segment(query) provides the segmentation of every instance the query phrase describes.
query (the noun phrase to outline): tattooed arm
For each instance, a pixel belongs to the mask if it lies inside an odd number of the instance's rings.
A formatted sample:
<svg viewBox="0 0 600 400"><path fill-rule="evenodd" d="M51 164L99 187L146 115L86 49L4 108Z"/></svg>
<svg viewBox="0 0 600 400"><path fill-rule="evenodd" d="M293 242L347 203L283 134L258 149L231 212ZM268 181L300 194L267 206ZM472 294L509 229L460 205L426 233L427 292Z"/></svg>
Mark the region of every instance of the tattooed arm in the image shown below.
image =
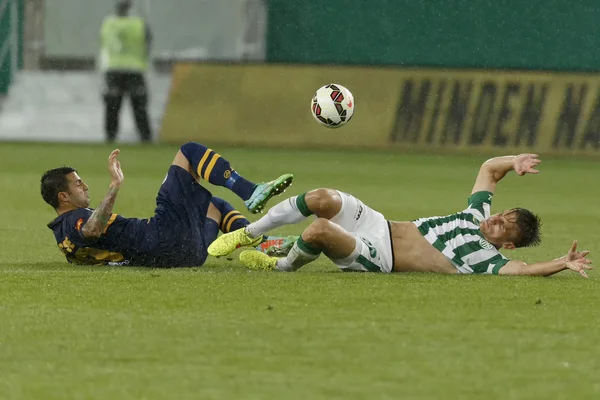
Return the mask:
<svg viewBox="0 0 600 400"><path fill-rule="evenodd" d="M97 238L101 236L105 229L112 214L112 210L120 187L124 180L124 177L117 157L120 151L117 149L110 154L108 162L109 170L111 177L111 183L108 192L98 207L93 212L89 219L81 229L81 232L84 237L93 237Z"/></svg>
<svg viewBox="0 0 600 400"><path fill-rule="evenodd" d="M100 237L106 227L109 220L112 214L112 210L120 187L110 187L108 192L98 207L93 212L89 219L81 229L82 235L87 238L92 237Z"/></svg>

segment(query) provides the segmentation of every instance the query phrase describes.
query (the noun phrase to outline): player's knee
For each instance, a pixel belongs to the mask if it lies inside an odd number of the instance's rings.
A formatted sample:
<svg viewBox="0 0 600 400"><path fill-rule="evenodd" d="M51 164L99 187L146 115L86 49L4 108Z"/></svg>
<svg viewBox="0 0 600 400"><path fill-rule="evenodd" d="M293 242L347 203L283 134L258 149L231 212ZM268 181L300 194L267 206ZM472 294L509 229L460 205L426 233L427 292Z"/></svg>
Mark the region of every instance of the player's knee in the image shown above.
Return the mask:
<svg viewBox="0 0 600 400"><path fill-rule="evenodd" d="M196 153L198 152L199 148L200 147L198 143L189 141L191 142L184 143L180 148L180 153L185 157L188 162L192 163L193 158Z"/></svg>
<svg viewBox="0 0 600 400"><path fill-rule="evenodd" d="M309 243L314 243L316 244L325 243L332 239L332 237L334 234L333 223L325 218L318 218L308 226L305 230L302 235L303 240Z"/></svg>
<svg viewBox="0 0 600 400"><path fill-rule="evenodd" d="M180 167L187 171L191 174L196 178L196 176L194 172L188 159L183 152L181 148L176 154L172 164Z"/></svg>
<svg viewBox="0 0 600 400"><path fill-rule="evenodd" d="M313 190L305 194L305 199L307 206L317 217L329 219L334 217L341 210L342 202L340 195L336 190L322 188L320 189Z"/></svg>
<svg viewBox="0 0 600 400"><path fill-rule="evenodd" d="M196 150L195 149L194 142L187 142L180 147L180 150L184 156L189 157L191 157L191 153Z"/></svg>

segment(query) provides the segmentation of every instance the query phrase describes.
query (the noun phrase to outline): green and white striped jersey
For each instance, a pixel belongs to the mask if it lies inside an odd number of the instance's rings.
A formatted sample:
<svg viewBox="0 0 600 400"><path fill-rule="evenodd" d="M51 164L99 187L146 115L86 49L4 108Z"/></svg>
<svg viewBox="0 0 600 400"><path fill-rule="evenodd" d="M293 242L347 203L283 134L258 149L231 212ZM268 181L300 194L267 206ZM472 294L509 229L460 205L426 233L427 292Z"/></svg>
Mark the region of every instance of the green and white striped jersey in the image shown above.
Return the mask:
<svg viewBox="0 0 600 400"><path fill-rule="evenodd" d="M468 200L468 208L461 212L443 217L435 217L423 218L412 221L418 228L424 238L445 256L462 273L480 273L497 274L501 267L505 265L509 260L502 255L493 245L486 241L480 231L479 223L490 216L491 204L493 193L486 191L480 191L471 195Z"/></svg>

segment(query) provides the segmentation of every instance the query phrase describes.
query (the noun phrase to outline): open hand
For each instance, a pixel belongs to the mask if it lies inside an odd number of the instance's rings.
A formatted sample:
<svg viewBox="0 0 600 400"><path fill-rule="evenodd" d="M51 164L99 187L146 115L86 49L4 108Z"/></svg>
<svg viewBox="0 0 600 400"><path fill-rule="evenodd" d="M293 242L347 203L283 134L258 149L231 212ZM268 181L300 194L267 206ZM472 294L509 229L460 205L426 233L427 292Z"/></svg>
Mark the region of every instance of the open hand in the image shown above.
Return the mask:
<svg viewBox="0 0 600 400"><path fill-rule="evenodd" d="M574 241L571 248L565 258L567 268L576 272L577 272L584 277L589 278L585 270L589 270L593 268L590 264L593 262L585 257L591 252L587 251L577 252L577 241Z"/></svg>
<svg viewBox="0 0 600 400"><path fill-rule="evenodd" d="M108 159L108 167L111 177L111 187L120 187L124 180L124 176L121 168L120 163L117 158L120 153L120 149L114 149L111 153Z"/></svg>
<svg viewBox="0 0 600 400"><path fill-rule="evenodd" d="M541 160L539 159L537 154L532 154L527 153L516 156L513 162L514 164L514 169L517 175L522 176L528 173L533 174L538 174L539 172L535 167L541 163Z"/></svg>

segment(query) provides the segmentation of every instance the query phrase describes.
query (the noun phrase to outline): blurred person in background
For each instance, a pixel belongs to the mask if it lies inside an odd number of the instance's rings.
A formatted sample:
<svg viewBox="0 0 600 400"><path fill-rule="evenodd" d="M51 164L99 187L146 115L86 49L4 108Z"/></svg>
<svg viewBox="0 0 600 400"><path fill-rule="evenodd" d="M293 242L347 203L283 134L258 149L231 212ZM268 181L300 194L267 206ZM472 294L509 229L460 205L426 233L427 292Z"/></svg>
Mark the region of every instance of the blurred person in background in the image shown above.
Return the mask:
<svg viewBox="0 0 600 400"><path fill-rule="evenodd" d="M118 132L120 111L124 95L128 94L131 100L136 126L142 142L150 142L152 136L147 108L148 100L148 91L144 75L148 67L150 47L152 39L151 32L144 18L129 15L133 4L131 0L117 0L116 5L116 14L105 17L101 29L101 67L105 75L105 86L103 96L105 107L105 125L106 141L110 143L115 141Z"/></svg>

